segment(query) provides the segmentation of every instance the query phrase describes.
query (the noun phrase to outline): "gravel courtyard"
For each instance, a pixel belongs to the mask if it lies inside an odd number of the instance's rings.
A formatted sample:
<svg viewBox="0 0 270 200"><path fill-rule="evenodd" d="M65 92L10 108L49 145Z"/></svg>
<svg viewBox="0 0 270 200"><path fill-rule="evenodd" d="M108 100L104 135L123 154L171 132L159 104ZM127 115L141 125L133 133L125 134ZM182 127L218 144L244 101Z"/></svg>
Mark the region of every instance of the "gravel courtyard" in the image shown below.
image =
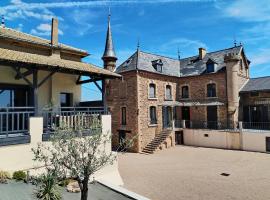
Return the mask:
<svg viewBox="0 0 270 200"><path fill-rule="evenodd" d="M128 153L119 155L119 169L126 188L145 196L153 200L241 200L246 199L255 200L266 200L270 199L270 154L237 151L181 146L176 147L161 151L151 155L138 154ZM222 173L231 174L228 176L221 176Z"/></svg>

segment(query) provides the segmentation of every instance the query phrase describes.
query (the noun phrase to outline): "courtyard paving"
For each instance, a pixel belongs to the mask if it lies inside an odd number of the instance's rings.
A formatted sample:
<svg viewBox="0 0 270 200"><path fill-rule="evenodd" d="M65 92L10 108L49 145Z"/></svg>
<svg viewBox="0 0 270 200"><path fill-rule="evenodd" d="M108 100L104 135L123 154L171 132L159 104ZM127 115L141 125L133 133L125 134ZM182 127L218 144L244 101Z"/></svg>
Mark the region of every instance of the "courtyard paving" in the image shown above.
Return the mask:
<svg viewBox="0 0 270 200"><path fill-rule="evenodd" d="M244 200L270 200L270 154L239 151L224 150L218 149L189 147L187 146L176 146L176 147L161 151L151 155L128 153L119 155L119 169L126 188L137 193L145 196L153 200Z"/></svg>

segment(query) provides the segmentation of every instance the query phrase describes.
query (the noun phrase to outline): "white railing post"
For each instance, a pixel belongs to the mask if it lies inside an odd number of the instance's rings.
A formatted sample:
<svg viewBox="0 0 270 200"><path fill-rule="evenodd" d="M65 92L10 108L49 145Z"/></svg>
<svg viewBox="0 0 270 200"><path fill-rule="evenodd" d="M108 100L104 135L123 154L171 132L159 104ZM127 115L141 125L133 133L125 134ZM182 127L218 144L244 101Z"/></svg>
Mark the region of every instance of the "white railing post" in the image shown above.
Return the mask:
<svg viewBox="0 0 270 200"><path fill-rule="evenodd" d="M30 117L29 122L29 131L31 138L31 143L32 143L36 144L34 143L42 142L43 126L43 117Z"/></svg>
<svg viewBox="0 0 270 200"><path fill-rule="evenodd" d="M185 129L186 127L186 125L185 120L182 120L182 128Z"/></svg>

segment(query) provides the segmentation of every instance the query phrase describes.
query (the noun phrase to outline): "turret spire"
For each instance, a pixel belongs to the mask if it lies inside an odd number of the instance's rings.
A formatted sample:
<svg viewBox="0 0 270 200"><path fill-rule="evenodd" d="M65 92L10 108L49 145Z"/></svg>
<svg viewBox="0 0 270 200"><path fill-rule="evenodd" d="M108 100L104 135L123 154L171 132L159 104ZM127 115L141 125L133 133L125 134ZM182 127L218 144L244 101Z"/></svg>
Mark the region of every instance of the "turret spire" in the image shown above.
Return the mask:
<svg viewBox="0 0 270 200"><path fill-rule="evenodd" d="M108 24L106 40L106 44L104 52L104 53L102 58L105 62L106 58L113 59L117 60L117 59L114 49L112 36L110 22L111 14L109 9L108 20Z"/></svg>

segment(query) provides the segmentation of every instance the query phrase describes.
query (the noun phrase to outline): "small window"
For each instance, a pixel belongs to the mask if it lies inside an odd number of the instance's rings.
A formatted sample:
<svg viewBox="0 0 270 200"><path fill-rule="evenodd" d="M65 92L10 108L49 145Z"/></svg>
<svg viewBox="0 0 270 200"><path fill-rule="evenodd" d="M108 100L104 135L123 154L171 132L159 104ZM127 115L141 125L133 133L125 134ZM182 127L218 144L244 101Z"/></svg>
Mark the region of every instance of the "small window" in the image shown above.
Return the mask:
<svg viewBox="0 0 270 200"><path fill-rule="evenodd" d="M212 83L210 84L208 84L207 87L207 97L216 97L216 84Z"/></svg>
<svg viewBox="0 0 270 200"><path fill-rule="evenodd" d="M151 106L150 109L150 124L157 124L156 109L156 107L155 106Z"/></svg>
<svg viewBox="0 0 270 200"><path fill-rule="evenodd" d="M182 98L189 98L189 87L187 86L183 86L182 89Z"/></svg>
<svg viewBox="0 0 270 200"><path fill-rule="evenodd" d="M151 83L150 85L149 83L149 98L156 98L156 88L155 84Z"/></svg>
<svg viewBox="0 0 270 200"><path fill-rule="evenodd" d="M162 69L163 63L161 59L156 60L152 61L152 65L156 71L161 73L162 71Z"/></svg>
<svg viewBox="0 0 270 200"><path fill-rule="evenodd" d="M121 110L121 125L126 125L126 107L122 107Z"/></svg>
<svg viewBox="0 0 270 200"><path fill-rule="evenodd" d="M207 68L206 70L208 74L209 73L215 72L215 63L211 62L206 64Z"/></svg>
<svg viewBox="0 0 270 200"><path fill-rule="evenodd" d="M71 107L73 103L72 102L72 93L61 93L60 96L60 101L61 107Z"/></svg>
<svg viewBox="0 0 270 200"><path fill-rule="evenodd" d="M166 89L165 98L167 100L172 100L172 95L171 86L170 85L166 85Z"/></svg>

